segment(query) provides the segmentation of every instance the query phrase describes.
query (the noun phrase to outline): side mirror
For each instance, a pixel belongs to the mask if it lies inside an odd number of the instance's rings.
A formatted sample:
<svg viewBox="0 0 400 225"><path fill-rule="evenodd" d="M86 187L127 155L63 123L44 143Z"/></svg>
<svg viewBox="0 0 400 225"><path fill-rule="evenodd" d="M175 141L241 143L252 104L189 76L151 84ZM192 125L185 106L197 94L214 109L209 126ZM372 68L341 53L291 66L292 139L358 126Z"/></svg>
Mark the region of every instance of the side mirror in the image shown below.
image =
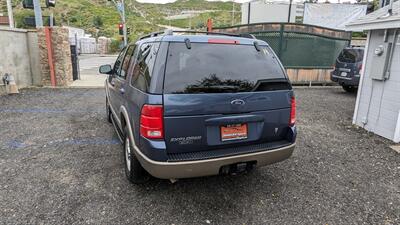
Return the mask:
<svg viewBox="0 0 400 225"><path fill-rule="evenodd" d="M112 73L112 69L111 65L107 65L109 64L100 66L99 71L100 74L110 74Z"/></svg>

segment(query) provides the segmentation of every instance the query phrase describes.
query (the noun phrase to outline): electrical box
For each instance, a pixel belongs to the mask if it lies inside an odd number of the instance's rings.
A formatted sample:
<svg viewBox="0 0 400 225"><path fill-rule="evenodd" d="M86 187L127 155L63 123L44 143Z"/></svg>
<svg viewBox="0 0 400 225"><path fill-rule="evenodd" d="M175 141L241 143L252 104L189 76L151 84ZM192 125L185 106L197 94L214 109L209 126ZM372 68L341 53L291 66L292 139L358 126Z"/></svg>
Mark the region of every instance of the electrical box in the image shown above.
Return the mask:
<svg viewBox="0 0 400 225"><path fill-rule="evenodd" d="M372 79L377 80L382 80L382 81L386 79L386 73L387 69L388 61L390 57L391 47L392 49L392 43L386 42L379 45L379 46L374 49L372 63L370 75Z"/></svg>
<svg viewBox="0 0 400 225"><path fill-rule="evenodd" d="M23 22L26 26L31 27L36 27L35 17L31 17L33 16L29 17L25 17L23 20ZM50 17L48 16L44 16L42 17L44 25L45 26L50 26ZM55 27L56 23L55 18L53 16L53 24Z"/></svg>
<svg viewBox="0 0 400 225"><path fill-rule="evenodd" d="M56 3L56 0L46 0L46 6L47 8L51 7L55 7Z"/></svg>
<svg viewBox="0 0 400 225"><path fill-rule="evenodd" d="M34 9L34 7L33 0L23 0L22 2L23 8L28 9Z"/></svg>

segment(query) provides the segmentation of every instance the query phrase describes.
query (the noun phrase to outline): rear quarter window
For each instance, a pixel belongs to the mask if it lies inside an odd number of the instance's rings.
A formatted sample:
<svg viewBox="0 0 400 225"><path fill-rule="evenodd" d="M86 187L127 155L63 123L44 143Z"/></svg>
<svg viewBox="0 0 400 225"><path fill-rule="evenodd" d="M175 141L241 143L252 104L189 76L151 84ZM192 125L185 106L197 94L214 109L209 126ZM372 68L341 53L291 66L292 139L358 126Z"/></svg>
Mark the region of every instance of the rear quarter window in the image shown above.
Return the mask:
<svg viewBox="0 0 400 225"><path fill-rule="evenodd" d="M145 43L140 46L139 51L137 55L135 64L133 69L131 81L131 85L140 90L144 92L148 92L153 72L154 65L156 58L160 42L154 42L152 43Z"/></svg>
<svg viewBox="0 0 400 225"><path fill-rule="evenodd" d="M257 51L253 45L240 45L220 44L198 43L191 43L191 47L189 50L184 43L170 43L167 59L164 84L164 93L171 94L217 93L253 92L258 91L264 91L282 89L289 89L290 85L281 66L270 48L266 46L260 46L262 51Z"/></svg>

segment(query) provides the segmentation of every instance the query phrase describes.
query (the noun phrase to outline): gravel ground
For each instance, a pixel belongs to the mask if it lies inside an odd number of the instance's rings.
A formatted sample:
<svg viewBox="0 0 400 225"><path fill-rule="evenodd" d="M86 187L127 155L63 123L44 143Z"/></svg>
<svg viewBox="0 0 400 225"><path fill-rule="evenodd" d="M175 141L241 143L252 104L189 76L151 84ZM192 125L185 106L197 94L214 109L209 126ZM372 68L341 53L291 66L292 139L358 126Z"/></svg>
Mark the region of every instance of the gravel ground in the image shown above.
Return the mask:
<svg viewBox="0 0 400 225"><path fill-rule="evenodd" d="M122 148L111 125L106 122L104 107L105 96L103 89L38 89L24 90L21 95L0 97L0 224L214 224L400 224L400 155L388 147L393 143L382 138L351 126L352 113L356 95L344 93L340 88L300 88L295 90L298 101L298 146L292 158L283 162L255 170L249 174L188 179L172 184L168 181L155 179L144 185L137 186L129 184L124 176L122 160Z"/></svg>

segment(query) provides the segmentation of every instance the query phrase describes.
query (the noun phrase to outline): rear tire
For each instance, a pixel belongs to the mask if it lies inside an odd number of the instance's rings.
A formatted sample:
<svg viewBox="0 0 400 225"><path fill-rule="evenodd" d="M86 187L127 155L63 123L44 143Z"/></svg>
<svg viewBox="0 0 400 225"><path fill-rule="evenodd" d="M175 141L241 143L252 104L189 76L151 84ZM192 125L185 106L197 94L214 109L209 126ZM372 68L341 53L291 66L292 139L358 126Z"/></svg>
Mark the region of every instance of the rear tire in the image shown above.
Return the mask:
<svg viewBox="0 0 400 225"><path fill-rule="evenodd" d="M130 141L128 132L126 128L125 127L124 136L124 151L125 173L128 180L132 183L136 184L140 184L145 182L149 180L149 175L141 165L139 161L135 155L134 152L131 141Z"/></svg>
<svg viewBox="0 0 400 225"><path fill-rule="evenodd" d="M357 89L355 86L345 85L342 86L345 91L350 93L354 93Z"/></svg>

